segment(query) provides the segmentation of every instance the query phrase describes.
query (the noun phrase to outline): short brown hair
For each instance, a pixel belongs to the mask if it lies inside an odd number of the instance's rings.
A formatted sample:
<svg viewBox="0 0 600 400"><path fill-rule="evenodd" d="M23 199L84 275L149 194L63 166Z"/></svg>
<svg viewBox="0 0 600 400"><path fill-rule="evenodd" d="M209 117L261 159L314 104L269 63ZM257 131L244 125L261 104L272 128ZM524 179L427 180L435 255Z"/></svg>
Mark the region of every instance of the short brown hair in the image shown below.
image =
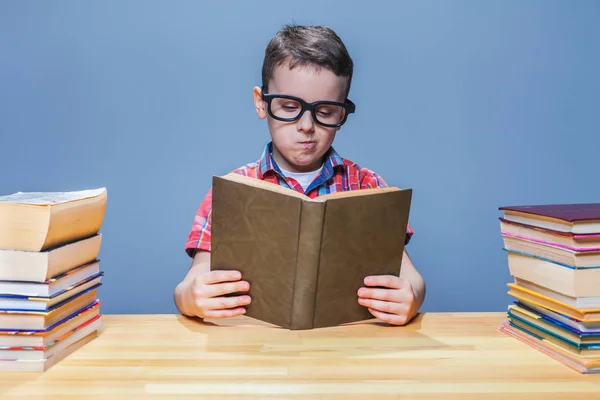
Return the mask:
<svg viewBox="0 0 600 400"><path fill-rule="evenodd" d="M272 79L275 68L285 62L289 62L289 66L293 69L296 65L303 66L313 66L327 68L337 75L346 78L346 98L349 94L353 70L353 62L344 44L340 38L332 29L322 26L285 25L271 40L266 47L262 70L262 83L264 90L268 92L268 83Z"/></svg>

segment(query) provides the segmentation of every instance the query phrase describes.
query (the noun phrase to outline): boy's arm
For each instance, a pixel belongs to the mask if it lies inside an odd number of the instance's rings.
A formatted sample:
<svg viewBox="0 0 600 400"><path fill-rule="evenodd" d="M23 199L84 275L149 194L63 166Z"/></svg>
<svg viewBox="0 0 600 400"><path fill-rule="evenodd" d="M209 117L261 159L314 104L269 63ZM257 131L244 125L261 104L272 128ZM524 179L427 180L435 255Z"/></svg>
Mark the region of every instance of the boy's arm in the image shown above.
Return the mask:
<svg viewBox="0 0 600 400"><path fill-rule="evenodd" d="M205 251L197 251L193 259L189 270L182 282L181 282L176 286L174 294L174 301L179 311L183 314L189 316L193 314L190 311L191 307L190 302L190 296L185 294L189 292L189 288L194 280L198 277L210 271L210 253Z"/></svg>
<svg viewBox="0 0 600 400"><path fill-rule="evenodd" d="M414 300L413 309L409 318L412 318L419 310L424 300L426 292L426 285L424 280L413 264L405 248L403 255L402 265L399 277L411 285L414 295Z"/></svg>

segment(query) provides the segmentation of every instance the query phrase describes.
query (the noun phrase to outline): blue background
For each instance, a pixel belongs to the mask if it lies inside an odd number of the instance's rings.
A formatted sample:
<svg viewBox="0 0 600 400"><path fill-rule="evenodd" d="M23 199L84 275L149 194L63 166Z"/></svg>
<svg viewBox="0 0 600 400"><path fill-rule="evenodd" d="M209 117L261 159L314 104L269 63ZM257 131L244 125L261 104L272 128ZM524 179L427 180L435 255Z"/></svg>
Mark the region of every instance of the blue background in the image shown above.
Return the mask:
<svg viewBox="0 0 600 400"><path fill-rule="evenodd" d="M67 191L106 186L110 197L103 229L102 266L106 273L100 295L105 313L176 313L171 293L191 264L183 249L196 209L209 187L212 178L258 158L269 137L266 122L257 118L252 104L252 87L260 84L260 70L266 43L284 23L325 24L338 31L357 65L350 97L358 107L333 144L340 154L381 174L391 184L414 189L411 223L416 233L408 248L414 262L427 281L428 293L422 311L503 311L510 302L506 285L510 278L499 230L499 205L600 201L598 180L600 64L600 1L439 1L344 3L321 0L298 2L88 1L1 1L0 6L0 195L21 191Z"/></svg>

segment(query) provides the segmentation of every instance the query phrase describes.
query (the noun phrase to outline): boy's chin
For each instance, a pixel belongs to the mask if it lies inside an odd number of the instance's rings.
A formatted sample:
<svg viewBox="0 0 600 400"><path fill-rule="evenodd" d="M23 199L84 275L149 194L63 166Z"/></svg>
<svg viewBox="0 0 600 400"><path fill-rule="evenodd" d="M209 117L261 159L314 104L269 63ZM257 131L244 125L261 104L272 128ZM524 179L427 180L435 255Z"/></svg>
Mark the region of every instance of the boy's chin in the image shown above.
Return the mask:
<svg viewBox="0 0 600 400"><path fill-rule="evenodd" d="M317 159L319 160L309 160L298 162L294 162L290 160L288 160L288 164L294 168L296 170L300 172L308 172L313 171L319 168L322 164L322 159Z"/></svg>

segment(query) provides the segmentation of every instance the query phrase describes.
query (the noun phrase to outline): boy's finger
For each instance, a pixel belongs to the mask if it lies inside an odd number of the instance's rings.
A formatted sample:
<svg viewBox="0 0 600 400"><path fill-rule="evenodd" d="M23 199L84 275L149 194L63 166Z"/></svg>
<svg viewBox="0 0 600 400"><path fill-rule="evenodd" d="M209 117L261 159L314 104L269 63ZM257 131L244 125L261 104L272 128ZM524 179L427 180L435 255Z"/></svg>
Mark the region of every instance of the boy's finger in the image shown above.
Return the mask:
<svg viewBox="0 0 600 400"><path fill-rule="evenodd" d="M368 286L377 286L389 288L394 289L400 289L405 287L409 284L397 276L389 275L374 275L372 276L368 276L364 278L364 284Z"/></svg>
<svg viewBox="0 0 600 400"><path fill-rule="evenodd" d="M239 271L231 270L214 270L216 271L211 271L207 274L204 275L203 283L208 284L212 284L216 283L236 281L241 279L241 274Z"/></svg>
<svg viewBox="0 0 600 400"><path fill-rule="evenodd" d="M203 290L206 294L207 297L217 297L233 293L240 292L247 292L250 288L248 281L239 281L237 282L218 283L204 286Z"/></svg>
<svg viewBox="0 0 600 400"><path fill-rule="evenodd" d="M371 299L359 298L358 302L362 305L380 312L391 314L401 314L407 311L406 305L399 303L384 301L377 300Z"/></svg>
<svg viewBox="0 0 600 400"><path fill-rule="evenodd" d="M398 315L385 313L380 311L369 308L369 312L375 317L380 320L388 323L394 325L403 325L407 323L408 319L406 315Z"/></svg>
<svg viewBox="0 0 600 400"><path fill-rule="evenodd" d="M217 310L232 309L237 307L244 306L251 303L251 296L243 295L242 296L224 297L217 297L205 299L202 300L203 305L205 310Z"/></svg>
<svg viewBox="0 0 600 400"><path fill-rule="evenodd" d="M360 298L367 298L385 301L400 302L400 290L386 289L361 288L360 288L357 293Z"/></svg>
<svg viewBox="0 0 600 400"><path fill-rule="evenodd" d="M205 313L205 317L203 318L225 318L232 317L244 314L247 310L243 307L238 307L233 309L213 310L207 310Z"/></svg>
<svg viewBox="0 0 600 400"><path fill-rule="evenodd" d="M378 300L389 301L397 303L405 303L412 304L415 299L414 293L411 288L395 289L385 289L361 287L357 292L358 297L362 298L366 298Z"/></svg>

